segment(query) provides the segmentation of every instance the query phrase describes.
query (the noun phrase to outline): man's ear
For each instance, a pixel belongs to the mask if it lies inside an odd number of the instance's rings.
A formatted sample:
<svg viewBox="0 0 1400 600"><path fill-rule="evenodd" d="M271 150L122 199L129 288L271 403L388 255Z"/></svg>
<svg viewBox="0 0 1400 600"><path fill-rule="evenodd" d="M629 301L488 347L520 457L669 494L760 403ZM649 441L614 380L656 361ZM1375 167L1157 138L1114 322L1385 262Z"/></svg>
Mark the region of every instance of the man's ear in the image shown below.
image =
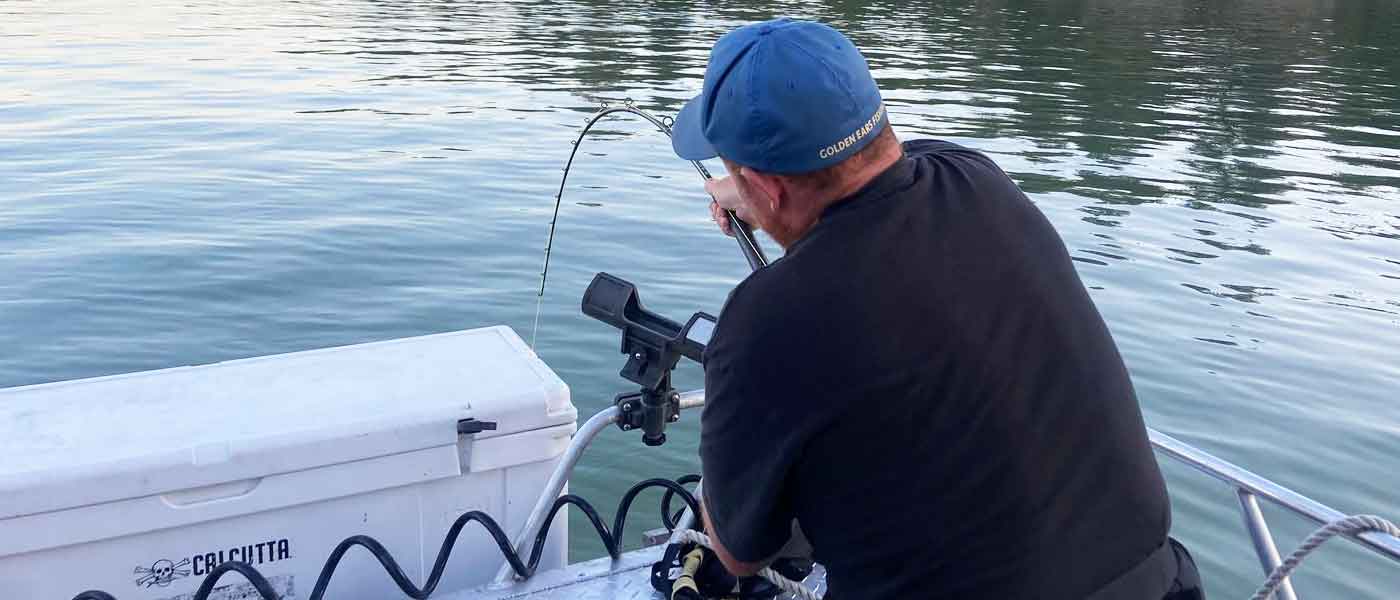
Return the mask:
<svg viewBox="0 0 1400 600"><path fill-rule="evenodd" d="M761 191L769 205L769 211L775 213L785 205L787 191L780 177L757 171L748 167L739 167L746 181Z"/></svg>

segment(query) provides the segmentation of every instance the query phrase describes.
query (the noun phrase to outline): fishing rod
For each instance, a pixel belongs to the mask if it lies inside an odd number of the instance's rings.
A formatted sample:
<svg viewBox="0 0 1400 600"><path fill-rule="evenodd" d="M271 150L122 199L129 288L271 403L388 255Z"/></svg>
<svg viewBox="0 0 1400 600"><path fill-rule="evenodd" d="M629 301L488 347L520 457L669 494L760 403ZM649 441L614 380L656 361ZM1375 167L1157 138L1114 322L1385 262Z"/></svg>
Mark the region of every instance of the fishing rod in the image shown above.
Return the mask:
<svg viewBox="0 0 1400 600"><path fill-rule="evenodd" d="M622 351L628 356L627 363L619 374L625 379L640 385L640 390L618 395L613 402L620 412L617 425L625 430L641 429L645 445L653 446L665 443L665 426L679 418L679 395L671 384L671 373L682 357L699 362L717 321L715 316L696 312L684 325L645 309L635 286L626 280L604 273L598 273L585 292L581 307L585 314L620 329L623 333ZM642 117L670 137L674 120L668 117L659 118L637 107L629 98L619 106L603 103L601 109L588 118L573 145L556 194L531 340L532 349L538 329L555 231L567 179L581 144L594 125L610 115L626 113ZM769 262L754 237L752 228L729 209L724 209L725 217L751 269L757 271ZM689 161L705 181L713 179L708 170L698 161Z"/></svg>
<svg viewBox="0 0 1400 600"><path fill-rule="evenodd" d="M654 125L669 138L672 134L673 119L668 116L659 118L637 107L631 99L627 99L618 107L604 101L600 110L590 117L572 145L572 149L563 171L558 191L555 196L555 204L550 226L549 236L545 251L545 259L541 277L539 296L543 296L545 289L555 231L565 186L578 149L593 126L607 116L620 113L632 114L641 117ZM726 218L743 254L751 269L756 270L767 265L769 261L755 239L752 228L742 220L731 210L725 209ZM701 177L706 181L714 179L707 168L698 161L690 161Z"/></svg>
<svg viewBox="0 0 1400 600"><path fill-rule="evenodd" d="M593 126L606 117L616 114L632 114L647 120L670 138L674 121L670 116L657 117L637 107L630 98L623 101L620 106L603 101L599 110L588 118L574 141L557 190L541 276L541 282L537 297L537 306L531 334L530 347L534 348L540 320L549 267L562 199L568 178L579 148ZM724 211L732 232L750 268L755 271L767 265L769 261L754 236L751 226L738 217L733 210L725 209ZM705 182L713 179L708 169L698 161L689 161Z"/></svg>

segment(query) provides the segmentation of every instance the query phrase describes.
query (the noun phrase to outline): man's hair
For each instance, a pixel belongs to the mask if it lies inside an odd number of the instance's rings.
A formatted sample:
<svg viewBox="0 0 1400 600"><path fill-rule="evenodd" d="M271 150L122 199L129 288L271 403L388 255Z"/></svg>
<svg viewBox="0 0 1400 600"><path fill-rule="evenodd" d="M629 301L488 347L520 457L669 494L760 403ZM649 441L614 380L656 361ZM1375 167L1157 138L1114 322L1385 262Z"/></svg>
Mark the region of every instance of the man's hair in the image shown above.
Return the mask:
<svg viewBox="0 0 1400 600"><path fill-rule="evenodd" d="M834 185L883 157L887 153L901 151L891 125L887 123L880 132L862 149L839 163L811 172L782 176L804 187L826 187Z"/></svg>

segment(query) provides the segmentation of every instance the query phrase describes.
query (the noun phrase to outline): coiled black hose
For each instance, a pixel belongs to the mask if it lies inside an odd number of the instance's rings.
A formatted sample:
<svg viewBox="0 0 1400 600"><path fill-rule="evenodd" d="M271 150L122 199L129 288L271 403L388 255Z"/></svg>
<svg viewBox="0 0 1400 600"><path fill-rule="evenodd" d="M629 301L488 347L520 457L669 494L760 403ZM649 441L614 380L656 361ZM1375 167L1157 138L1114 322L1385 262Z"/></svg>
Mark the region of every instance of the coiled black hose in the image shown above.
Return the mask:
<svg viewBox="0 0 1400 600"><path fill-rule="evenodd" d="M684 509L676 511L672 517L671 504L674 494L672 490L668 489L662 497L661 506L661 515L664 527L669 531L673 531L679 526L679 521L683 515ZM701 476L697 474L689 474L676 479L676 483L683 485L695 484L701 481ZM693 503L690 509L695 510ZM698 518L698 511L695 513Z"/></svg>
<svg viewBox="0 0 1400 600"><path fill-rule="evenodd" d="M523 579L531 577L538 566L551 524L559 510L566 505L573 505L582 511L594 528L610 556L615 559L620 557L627 513L638 494L646 489L657 487L666 489L662 504L662 519L668 530L674 529L677 518L669 517L672 496L680 496L692 511L699 512L698 501L684 485L700 481L697 475L688 475L675 480L656 478L644 480L629 488L620 500L610 531L593 506L581 497L567 494L556 499L534 538L528 559L524 561L513 548L508 537L492 517L480 511L467 512L456 519L444 539L432 569L421 589L410 580L390 553L374 538L362 535L351 536L339 543L327 558L308 600L323 600L331 579L341 559L354 546L362 546L373 555L404 594L416 600L424 600L432 594L440 581L458 537L467 523L477 521L486 529L516 574ZM229 561L216 566L205 578L190 600L207 600L214 587L225 574L235 570L250 582L262 600L280 600L271 584L257 569L242 561ZM112 594L97 590L88 590L74 596L72 600L117 600Z"/></svg>

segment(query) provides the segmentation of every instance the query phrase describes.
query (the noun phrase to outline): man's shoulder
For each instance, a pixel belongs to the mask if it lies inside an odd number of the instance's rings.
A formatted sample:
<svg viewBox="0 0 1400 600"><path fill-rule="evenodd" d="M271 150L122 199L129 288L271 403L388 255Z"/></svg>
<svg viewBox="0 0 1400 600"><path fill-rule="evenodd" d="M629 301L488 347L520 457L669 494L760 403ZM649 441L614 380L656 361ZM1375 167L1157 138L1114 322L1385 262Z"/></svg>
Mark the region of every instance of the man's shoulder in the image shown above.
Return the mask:
<svg viewBox="0 0 1400 600"><path fill-rule="evenodd" d="M988 154L978 150L943 140L922 139L905 142L906 156L918 165L918 192L927 195L945 208L955 208L966 215L969 210L989 219L998 220L1014 217L1006 225L1014 224L1015 235L1053 232L1048 223L1038 219L1024 219L1027 215L1038 214L1033 204L1016 183ZM955 222L986 230L990 224L964 219ZM1002 230L1010 235L1011 230Z"/></svg>
<svg viewBox="0 0 1400 600"><path fill-rule="evenodd" d="M901 143L907 155L911 155L944 151L970 151L975 152L975 150L953 142L939 139L929 138L908 139Z"/></svg>
<svg viewBox="0 0 1400 600"><path fill-rule="evenodd" d="M901 143L906 155L911 157L928 154L949 153L969 153L985 157L979 150L950 141L932 138L907 139Z"/></svg>
<svg viewBox="0 0 1400 600"><path fill-rule="evenodd" d="M720 318L721 324L727 320L740 327L730 327L726 329L741 329L752 333L760 323L780 323L794 311L782 309L784 304L794 301L796 296L806 295L806 287L795 284L803 278L797 272L805 267L795 256L786 256L750 274L731 291L722 309Z"/></svg>
<svg viewBox="0 0 1400 600"><path fill-rule="evenodd" d="M811 261L798 256L786 256L752 273L731 291L721 311L711 345L726 349L726 353L749 353L788 352L792 350L791 342L799 337L793 333L807 330L820 322L827 306L814 300L822 297L826 279L813 271Z"/></svg>
<svg viewBox="0 0 1400 600"><path fill-rule="evenodd" d="M987 168L999 175L1003 175L1002 171L990 157L981 151L973 148L949 141L936 139L916 139L902 142L906 157L914 160L941 161L953 161L974 164Z"/></svg>

